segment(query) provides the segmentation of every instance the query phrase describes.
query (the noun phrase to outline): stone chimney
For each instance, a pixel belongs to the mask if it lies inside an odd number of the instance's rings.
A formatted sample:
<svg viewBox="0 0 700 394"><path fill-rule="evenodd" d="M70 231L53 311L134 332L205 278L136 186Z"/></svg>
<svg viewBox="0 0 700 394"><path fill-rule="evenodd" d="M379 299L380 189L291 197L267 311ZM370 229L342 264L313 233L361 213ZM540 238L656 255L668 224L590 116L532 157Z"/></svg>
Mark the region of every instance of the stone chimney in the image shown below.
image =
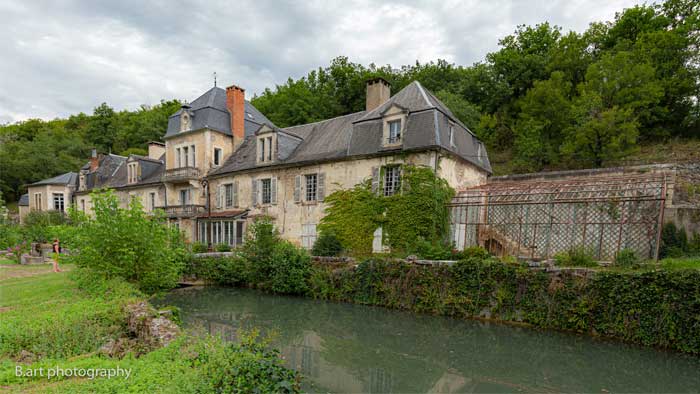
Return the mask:
<svg viewBox="0 0 700 394"><path fill-rule="evenodd" d="M367 81L366 88L366 111L370 111L378 107L390 99L390 84L384 79L380 77L376 77Z"/></svg>
<svg viewBox="0 0 700 394"><path fill-rule="evenodd" d="M242 143L245 137L244 123L245 117L245 90L235 85L233 85L226 88L226 105L230 115L231 130L233 137L234 150Z"/></svg>
<svg viewBox="0 0 700 394"><path fill-rule="evenodd" d="M148 157L152 159L159 160L164 153L165 155L165 144L157 141L151 141L148 145Z"/></svg>
<svg viewBox="0 0 700 394"><path fill-rule="evenodd" d="M91 152L90 163L90 170L91 172L96 171L99 166L99 161L96 148L93 148Z"/></svg>

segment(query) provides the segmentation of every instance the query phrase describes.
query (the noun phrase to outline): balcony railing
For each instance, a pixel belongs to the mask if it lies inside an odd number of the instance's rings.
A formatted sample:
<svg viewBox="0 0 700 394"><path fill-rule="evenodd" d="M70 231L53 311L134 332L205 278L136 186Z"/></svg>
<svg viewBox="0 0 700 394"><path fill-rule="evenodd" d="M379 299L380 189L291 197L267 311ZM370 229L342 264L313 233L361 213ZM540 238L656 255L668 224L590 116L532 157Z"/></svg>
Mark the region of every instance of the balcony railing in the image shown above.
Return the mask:
<svg viewBox="0 0 700 394"><path fill-rule="evenodd" d="M198 168L194 167L178 167L180 168L166 169L163 179L164 181L169 182L186 181L192 179L196 179L200 177L200 172Z"/></svg>
<svg viewBox="0 0 700 394"><path fill-rule="evenodd" d="M162 209L168 217L175 218L191 217L204 212L205 205L185 204L183 205L174 205L162 207L158 207L158 209Z"/></svg>

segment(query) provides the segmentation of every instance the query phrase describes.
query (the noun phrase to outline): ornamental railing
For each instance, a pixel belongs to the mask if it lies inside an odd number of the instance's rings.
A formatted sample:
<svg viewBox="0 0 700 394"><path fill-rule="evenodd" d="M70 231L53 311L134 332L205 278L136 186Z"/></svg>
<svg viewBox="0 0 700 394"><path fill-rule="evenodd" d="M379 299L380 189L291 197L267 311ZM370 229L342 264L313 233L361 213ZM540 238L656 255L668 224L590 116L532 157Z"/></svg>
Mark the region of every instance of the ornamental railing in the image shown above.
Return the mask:
<svg viewBox="0 0 700 394"><path fill-rule="evenodd" d="M178 167L180 168L167 169L162 179L167 182L182 181L186 181L192 179L196 179L200 177L200 172L198 168L194 167Z"/></svg>

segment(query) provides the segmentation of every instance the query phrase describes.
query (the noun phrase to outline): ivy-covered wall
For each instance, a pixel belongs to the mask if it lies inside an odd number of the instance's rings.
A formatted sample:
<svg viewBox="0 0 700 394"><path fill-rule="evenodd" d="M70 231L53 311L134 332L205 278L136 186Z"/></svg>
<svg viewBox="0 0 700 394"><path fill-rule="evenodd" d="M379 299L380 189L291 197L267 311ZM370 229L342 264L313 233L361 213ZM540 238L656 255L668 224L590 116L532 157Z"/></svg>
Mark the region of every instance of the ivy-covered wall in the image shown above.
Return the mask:
<svg viewBox="0 0 700 394"><path fill-rule="evenodd" d="M519 265L505 263L492 259L466 259L450 267L421 266L399 262L368 260L353 268L341 269L318 265L314 268L310 281L309 295L322 299L382 306L420 312L466 318L486 318L505 321L526 323L536 327L575 331L592 335L615 338L644 345L664 347L700 355L700 271L598 272L594 274L579 275L574 271L562 271L555 273L535 271Z"/></svg>
<svg viewBox="0 0 700 394"><path fill-rule="evenodd" d="M311 263L309 259L303 259L292 269L282 269L283 278L299 291L287 292L332 301L358 303L461 318L481 318L520 323L542 328L572 331L652 346L668 348L692 354L700 354L700 271L691 269L685 270L614 271L566 270L551 272L532 269L520 264L503 262L482 254L466 258L450 266L417 265L400 260L369 259L357 265L350 263ZM234 258L197 258L188 268L188 274L220 284L251 286L273 292L278 292L267 282L256 279L256 266L241 256Z"/></svg>

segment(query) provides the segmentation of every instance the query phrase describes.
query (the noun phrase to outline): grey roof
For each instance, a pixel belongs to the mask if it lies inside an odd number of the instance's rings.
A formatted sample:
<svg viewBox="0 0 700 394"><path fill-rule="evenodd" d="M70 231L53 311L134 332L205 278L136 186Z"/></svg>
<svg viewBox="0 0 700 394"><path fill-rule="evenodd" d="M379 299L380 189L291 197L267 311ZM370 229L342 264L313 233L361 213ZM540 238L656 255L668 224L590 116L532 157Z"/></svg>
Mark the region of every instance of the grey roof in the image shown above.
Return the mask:
<svg viewBox="0 0 700 394"><path fill-rule="evenodd" d="M29 194L27 193L21 196L18 203L19 206L29 206Z"/></svg>
<svg viewBox="0 0 700 394"><path fill-rule="evenodd" d="M191 116L191 130L198 130L204 128L218 131L228 135L232 135L230 125L230 114L226 106L226 91L218 87L213 87L188 105L184 105L181 109L169 117L167 131L164 138L174 136L180 133L180 116L183 111L189 111ZM246 136L252 135L261 125L266 124L274 126L272 122L253 106L247 99L244 106L245 112L245 119L244 124Z"/></svg>
<svg viewBox="0 0 700 394"><path fill-rule="evenodd" d="M113 154L102 155L98 160L98 168L93 172L88 172L85 177L86 181L86 190L97 189L109 187L113 177L126 161L126 157ZM91 168L89 162L80 169L87 171Z"/></svg>
<svg viewBox="0 0 700 394"><path fill-rule="evenodd" d="M47 179L36 182L29 185L29 186L50 185L76 185L77 179L77 173L73 172L69 172Z"/></svg>
<svg viewBox="0 0 700 394"><path fill-rule="evenodd" d="M158 160L149 157L138 155L131 155L128 157L113 155L105 155L100 162L98 170L87 175L87 190L99 188L112 188L129 187L153 184L161 182L165 167L164 162L165 158L163 154ZM138 161L141 169L141 176L136 183L128 183L127 162Z"/></svg>
<svg viewBox="0 0 700 394"><path fill-rule="evenodd" d="M352 157L371 155L394 154L398 151L410 151L432 149L443 149L451 152L465 160L490 173L491 169L485 147L462 123L453 116L451 111L432 94L417 82L413 82L392 97L385 103L369 112L362 111L318 122L274 130L278 131L277 160L270 164L256 164L256 137L248 136L236 152L230 156L222 166L210 172L210 176L274 165L298 164L324 160L335 160ZM398 147L384 147L382 142L383 134L383 114L395 104L409 112L404 128L402 145ZM450 126L454 127L454 145L450 143L449 136ZM287 138L284 134L298 137L302 140Z"/></svg>

